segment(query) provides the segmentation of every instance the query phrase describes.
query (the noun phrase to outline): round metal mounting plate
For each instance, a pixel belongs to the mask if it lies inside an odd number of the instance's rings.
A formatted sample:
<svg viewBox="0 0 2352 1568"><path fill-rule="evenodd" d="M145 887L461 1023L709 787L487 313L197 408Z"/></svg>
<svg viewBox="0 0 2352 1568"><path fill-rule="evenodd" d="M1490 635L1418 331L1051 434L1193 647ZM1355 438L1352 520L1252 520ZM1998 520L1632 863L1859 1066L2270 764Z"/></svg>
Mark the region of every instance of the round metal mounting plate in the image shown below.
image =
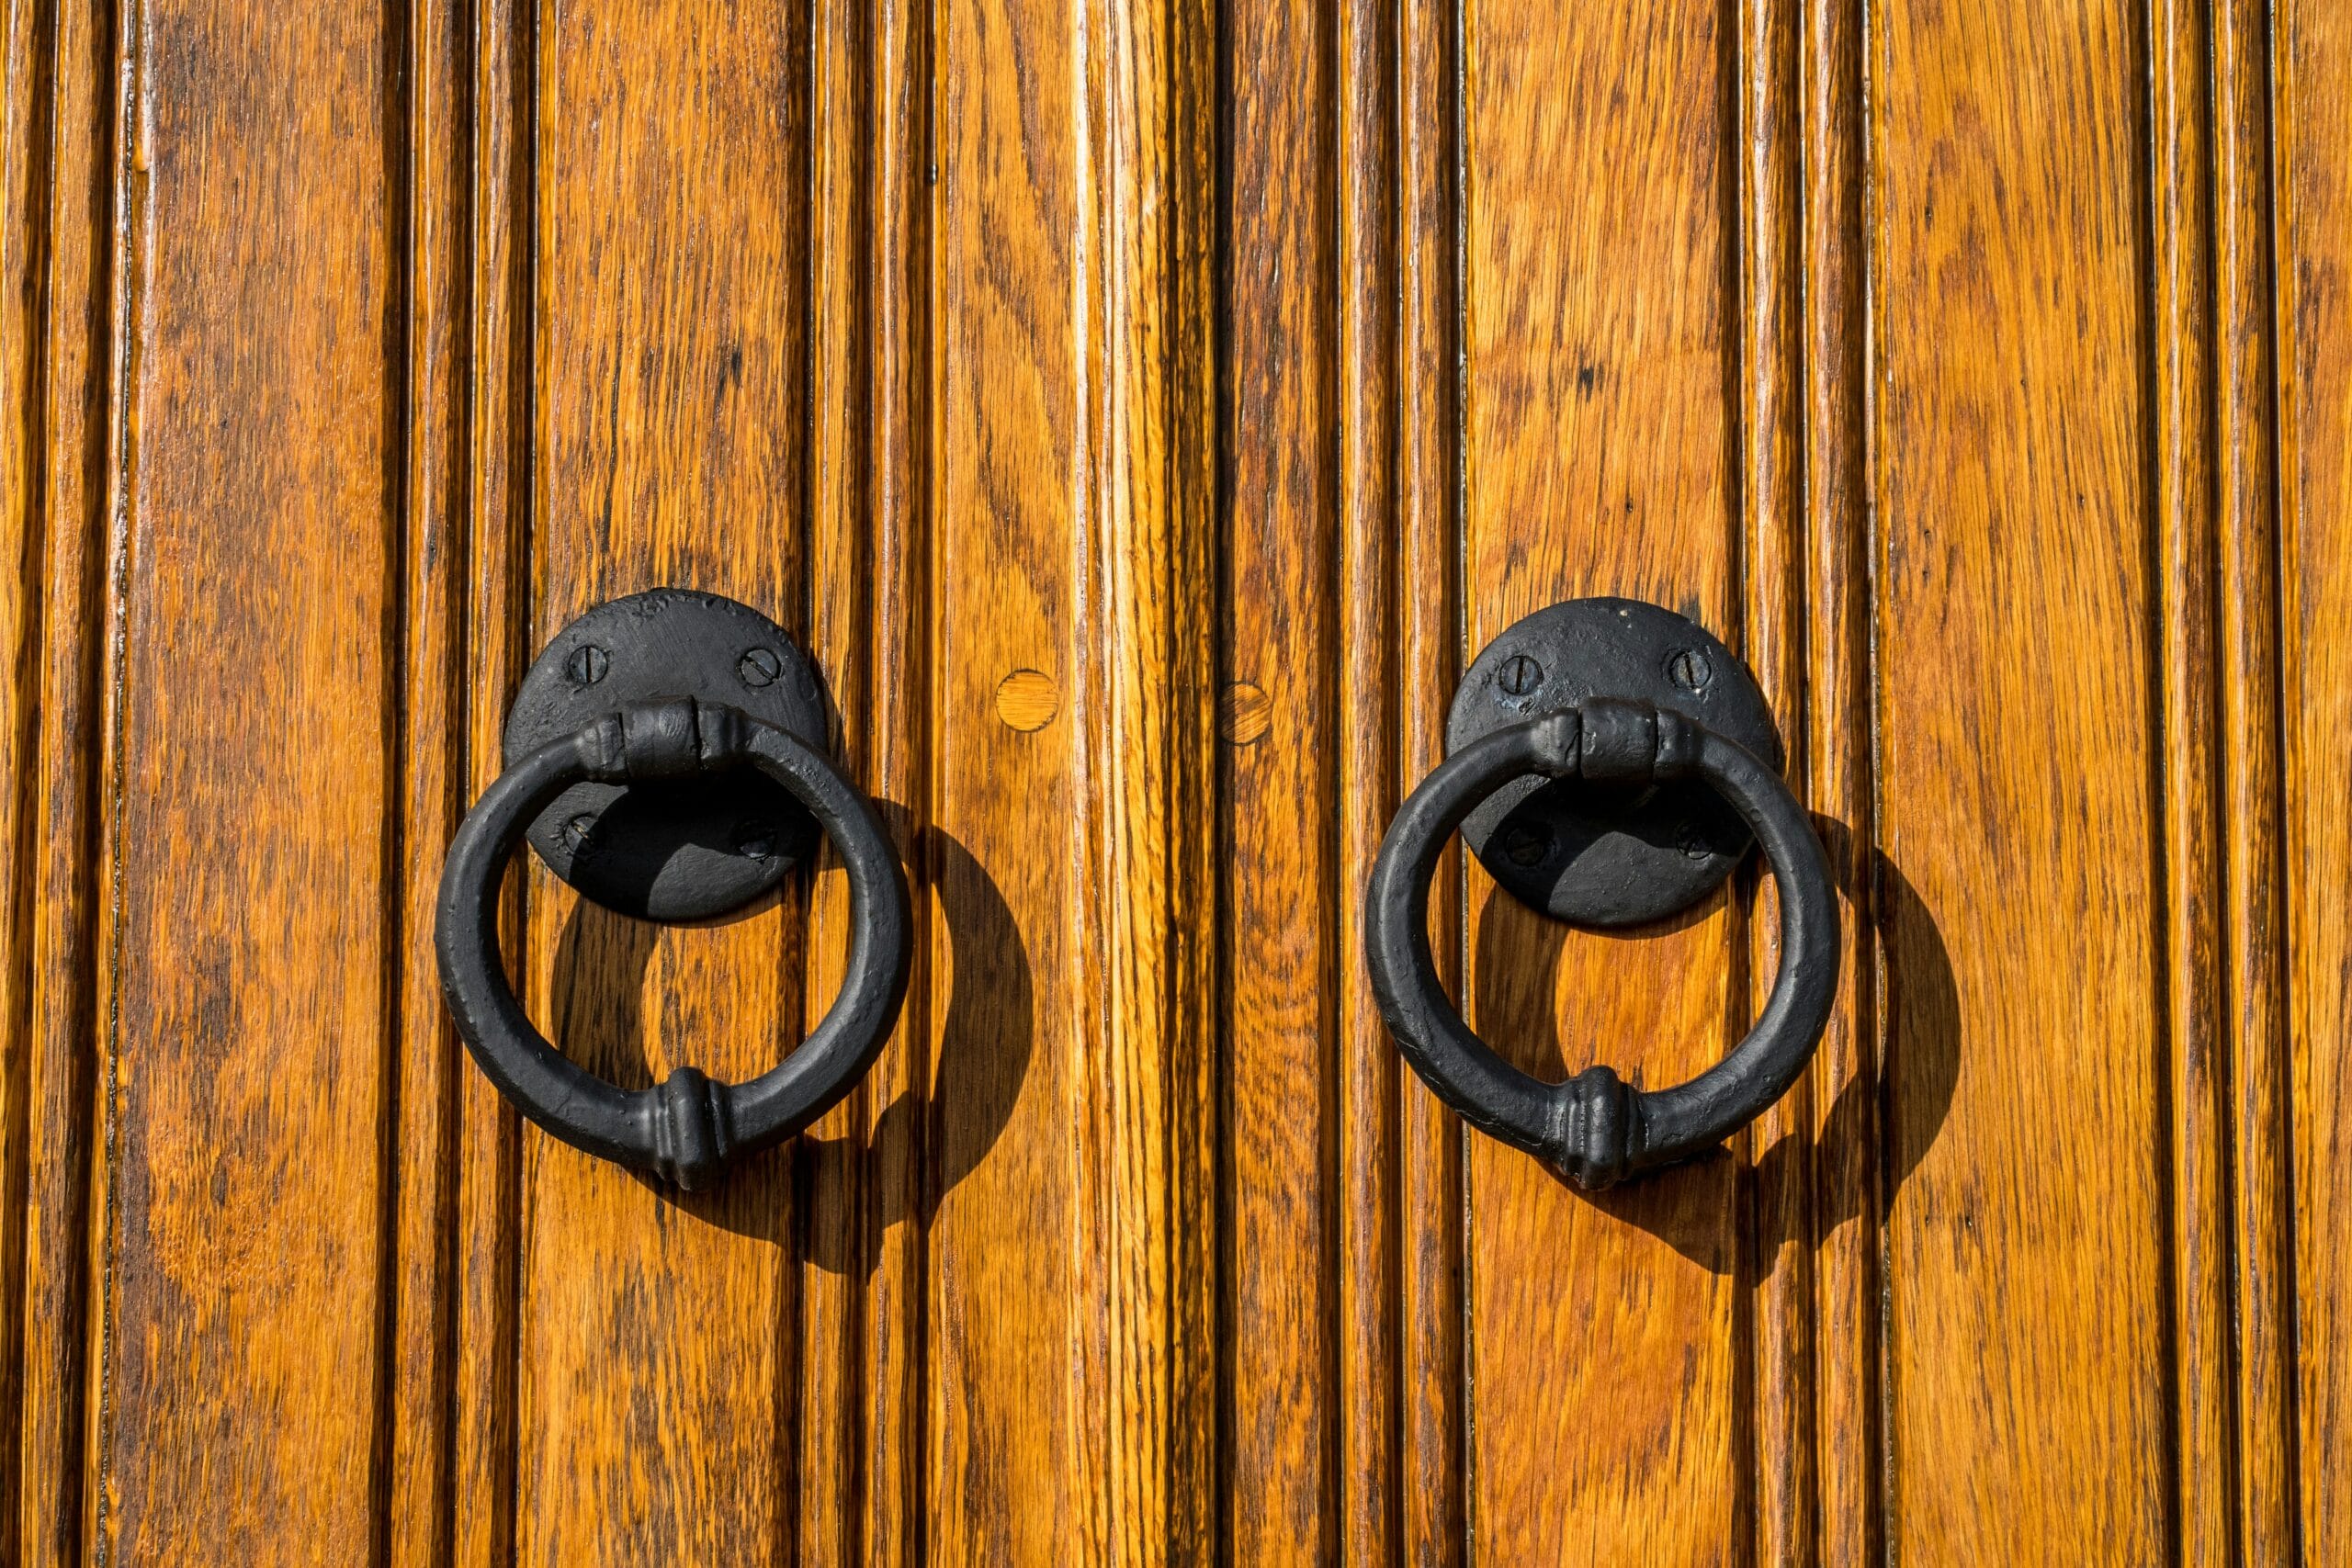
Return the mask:
<svg viewBox="0 0 2352 1568"><path fill-rule="evenodd" d="M616 911L668 923L715 919L762 897L812 848L819 829L812 817L777 783L746 768L723 774L627 784L583 783L569 789L532 823L527 839L548 867L585 897ZM786 634L765 615L727 597L661 588L603 604L569 624L544 649L521 682L505 724L503 750L509 766L538 748L628 704L677 695L725 703L819 748L826 746L825 705L812 667Z"/></svg>
<svg viewBox="0 0 2352 1568"><path fill-rule="evenodd" d="M1464 838L1499 885L1521 902L1567 922L1602 928L1630 927L1667 918L1697 903L1731 874L1753 840L1730 807L1696 779L1622 791L1532 776L1513 782L1483 803L1464 823ZM1496 637L1476 658L1456 692L1448 720L1448 745L1454 751L1498 729L1597 697L1643 701L1680 713L1740 743L1777 770L1781 751L1767 703L1747 670L1722 642L1690 619L1653 604L1622 598L1589 598L1559 603L1521 619Z"/></svg>

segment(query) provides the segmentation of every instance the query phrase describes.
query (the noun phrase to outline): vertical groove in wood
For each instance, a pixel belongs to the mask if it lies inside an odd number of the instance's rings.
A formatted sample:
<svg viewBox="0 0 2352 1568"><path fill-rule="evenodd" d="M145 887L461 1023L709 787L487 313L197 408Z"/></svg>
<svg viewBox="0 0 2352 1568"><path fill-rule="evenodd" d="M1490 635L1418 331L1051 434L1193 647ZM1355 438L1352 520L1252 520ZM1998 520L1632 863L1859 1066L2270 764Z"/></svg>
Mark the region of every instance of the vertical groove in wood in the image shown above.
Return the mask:
<svg viewBox="0 0 2352 1568"><path fill-rule="evenodd" d="M1219 1515L1219 1397L1232 1349L1218 1337L1221 1091L1216 1001L1223 993L1219 938L1225 927L1216 866L1222 854L1217 682L1222 669L1216 589L1221 571L1218 344L1220 318L1216 187L1221 169L1221 0L1173 0L1166 17L1168 174L1164 220L1166 338L1172 347L1163 366L1170 541L1164 564L1170 637L1169 808L1175 816L1166 853L1169 901L1170 1192L1161 1212L1170 1233L1168 1551L1170 1562L1212 1563L1223 1538Z"/></svg>
<svg viewBox="0 0 2352 1568"><path fill-rule="evenodd" d="M16 1454L17 1515L6 1544L28 1568L63 1568L90 1560L87 1529L91 1442L92 1179L96 1152L97 985L105 902L98 785L107 755L108 700L100 682L115 626L107 574L111 536L111 391L119 385L114 296L119 273L116 236L119 118L111 9L99 6L52 6L41 310L26 323L40 355L37 493L46 536L39 592L38 728L28 876L31 895L26 1051L21 1374Z"/></svg>
<svg viewBox="0 0 2352 1568"><path fill-rule="evenodd" d="M1840 991L1811 1069L1811 1214L1815 1560L1839 1568L1883 1560L1879 1256L1876 879L1873 812L1875 750L1871 682L1865 201L1860 0L1813 0L1803 7L1796 88L1800 97L1801 284L1798 306L1803 360L1801 579L1807 616L1802 665L1804 696L1802 781L1841 897Z"/></svg>
<svg viewBox="0 0 2352 1568"><path fill-rule="evenodd" d="M1734 168L1737 284L1736 412L1743 655L1775 714L1785 749L1784 773L1811 803L1807 653L1812 609L1805 569L1804 350L1802 281L1804 263L1799 0L1737 0L1734 107L1725 127ZM1816 1473L1815 1417L1813 1170L1817 1071L1809 1072L1756 1122L1746 1139L1750 1436L1749 1451L1732 1461L1748 1469L1756 1562L1807 1565L1815 1560ZM1780 959L1777 883L1760 875L1746 913L1747 997L1735 999L1734 1027L1743 1031L1760 1011L1774 983Z"/></svg>
<svg viewBox="0 0 2352 1568"><path fill-rule="evenodd" d="M931 502L935 412L930 359L929 186L930 7L904 5L852 6L864 20L860 110L865 148L863 257L865 551L871 579L862 657L871 661L865 782L884 811L913 886L915 953L904 1013L863 1087L863 1205L854 1217L866 1283L859 1340L846 1348L865 1368L865 1397L857 1434L865 1477L854 1531L864 1562L887 1568L921 1562L925 1503L926 1280L930 1213L927 1169L933 964L941 938L932 824L933 587L926 569L934 550Z"/></svg>
<svg viewBox="0 0 2352 1568"><path fill-rule="evenodd" d="M99 1568L110 1568L115 1555L107 1516L116 1486L111 1469L114 1399L111 1337L117 1314L119 1171L118 1100L123 909L121 825L129 625L128 584L135 537L132 433L143 355L141 332L153 265L146 244L150 209L148 124L143 111L148 59L141 31L146 21L146 0L115 0L99 86L111 96L107 292L104 307L107 389L94 490L105 521L91 547L96 557L104 638L95 661L95 759L89 787L93 863L90 877L89 1144L84 1235L74 1239L87 1247L78 1362L82 1456L76 1531L80 1551Z"/></svg>
<svg viewBox="0 0 2352 1568"><path fill-rule="evenodd" d="M1338 445L1336 473L1339 597L1337 852L1333 887L1339 1091L1334 1108L1339 1179L1336 1487L1325 1508L1334 1516L1332 1550L1346 1562L1394 1562L1400 1559L1398 1234L1399 1056L1370 994L1363 965L1363 888L1398 798L1400 683L1396 432L1402 410L1398 380L1396 7L1375 0L1350 0L1337 8L1334 152L1338 204L1335 264Z"/></svg>
<svg viewBox="0 0 2352 1568"><path fill-rule="evenodd" d="M2276 467L2280 541L2283 832L2289 953L2286 995L2290 1074L2292 1212L2286 1217L2293 1266L2290 1348L2295 1521L2301 1562L2318 1564L2352 1560L2352 1252L2341 1245L2344 1214L2352 1208L2352 928L2343 890L2352 884L2352 803L2343 786L2343 741L2352 724L2352 440L2342 413L2352 401L2352 18L2340 5L2285 0L2273 12L2271 243L2275 246Z"/></svg>
<svg viewBox="0 0 2352 1568"><path fill-rule="evenodd" d="M531 0L473 0L466 53L470 64L467 404L463 427L467 466L463 703L451 716L462 728L458 774L469 806L503 770L500 739L505 709L531 650L533 309L535 176L536 7ZM519 1118L469 1060L457 1071L455 1208L449 1560L454 1568L512 1568L517 1541L520 1364L521 1142ZM499 913L503 958L527 1005L543 1004L524 964L526 874L510 870Z"/></svg>
<svg viewBox="0 0 2352 1568"><path fill-rule="evenodd" d="M44 659L41 589L49 560L47 315L50 290L48 231L55 196L51 182L60 151L51 121L57 27L52 6L31 0L9 0L0 17L0 1558L25 1559L23 1499L34 1467L51 1469L53 1460L26 1460L24 1409L31 1348L28 1266L32 1168L28 1145L36 1026L30 1008L40 836L40 727L39 691Z"/></svg>
<svg viewBox="0 0 2352 1568"><path fill-rule="evenodd" d="M2222 840L2217 793L2216 543L2213 474L2211 199L2207 6L2199 0L2159 0L2150 10L2152 288L2154 291L2154 500L2159 533L2163 670L2164 851L2171 1163L2173 1330L2177 1384L2174 1415L2180 1560L2221 1563L2236 1556L2231 1502L2237 1452L2233 1432L2232 1250L2225 1104L2229 1067L2221 953Z"/></svg>
<svg viewBox="0 0 2352 1568"><path fill-rule="evenodd" d="M390 1207L390 1382L379 1393L389 1444L380 1480L386 1561L422 1567L450 1561L455 1534L457 1218L461 1057L438 987L432 940L441 855L465 803L469 693L467 627L470 564L469 380L472 62L464 28L468 8L451 0L414 0L406 11L404 122L407 172L401 240L406 254L403 525L399 532L401 622L393 630L400 709L390 764L399 796L385 876L397 899L390 975L393 1130Z"/></svg>
<svg viewBox="0 0 2352 1568"><path fill-rule="evenodd" d="M907 705L871 657L876 639L872 583L878 566L863 523L867 514L873 388L864 359L872 340L871 274L857 243L865 186L878 175L863 155L872 140L867 110L866 6L833 4L814 6L809 79L809 350L808 649L839 717L838 757L877 802L890 799L873 772L877 729ZM780 1422L775 1438L793 1472L795 1562L860 1562L871 1456L865 1450L867 1286L873 1267L868 1232L872 1109L893 1075L878 1062L849 1096L795 1142L797 1228L786 1258L797 1272L797 1428ZM827 844L809 897L801 1030L813 1029L838 993L849 942L848 902L835 852ZM904 847L912 823L893 822Z"/></svg>
<svg viewBox="0 0 2352 1568"><path fill-rule="evenodd" d="M2288 1562L2296 1554L2291 1147L2283 825L2286 804L2280 752L2280 621L2276 418L2269 6L2263 0L2218 0L2212 17L2214 466L2222 592L2218 623L2222 813L2229 828L2223 855L2230 1060L2229 1077L2235 1275L2239 1547L2248 1562Z"/></svg>
<svg viewBox="0 0 2352 1568"><path fill-rule="evenodd" d="M107 540L109 393L116 382L114 320L116 163L113 34L107 7L21 3L9 7L6 38L6 118L0 128L0 340L9 350L0 372L0 512L12 573L5 646L8 670L6 853L7 1029L0 1043L0 1193L8 1207L0 1232L0 1559L52 1568L87 1561L89 1186L93 1152L96 922L104 905L96 788L106 724L99 678L112 633L104 591Z"/></svg>
<svg viewBox="0 0 2352 1568"><path fill-rule="evenodd" d="M40 378L25 389L28 436L26 525L42 530L35 641L28 833L19 873L29 886L24 1050L24 1233L21 1236L21 1354L12 1471L17 1514L1 1543L28 1568L65 1568L90 1556L83 1524L88 1488L89 1181L94 1162L94 1064L99 1023L94 970L105 891L99 859L99 784L106 702L99 683L111 637L106 578L115 276L115 42L108 6L51 4L45 131L41 288L23 322Z"/></svg>
<svg viewBox="0 0 2352 1568"><path fill-rule="evenodd" d="M1226 255L1222 378L1226 482L1220 611L1225 659L1221 883L1227 1215L1224 1339L1230 1348L1226 1551L1240 1562L1320 1562L1340 1552L1333 1487L1342 1472L1345 1225L1340 1160L1350 1147L1346 1076L1358 1046L1339 989L1358 964L1336 903L1351 878L1344 818L1367 806L1347 798L1345 752L1355 703L1379 694L1345 653L1349 608L1364 597L1342 561L1341 472L1361 433L1350 427L1339 298L1348 286L1337 234L1350 198L1335 82L1336 11L1304 0L1241 0L1227 6L1227 176L1219 196Z"/></svg>
<svg viewBox="0 0 2352 1568"><path fill-rule="evenodd" d="M1458 180L1461 150L1460 0L1432 0L1397 7L1396 245L1398 289L1396 445L1396 776L1400 791L1443 760L1445 713L1464 660L1462 607L1461 228ZM1456 1117L1409 1074L1399 1074L1397 1140L1399 1560L1417 1568L1461 1568L1469 1551L1464 1129ZM1464 942L1462 854L1452 847L1440 859L1430 898L1440 980L1459 998Z"/></svg>

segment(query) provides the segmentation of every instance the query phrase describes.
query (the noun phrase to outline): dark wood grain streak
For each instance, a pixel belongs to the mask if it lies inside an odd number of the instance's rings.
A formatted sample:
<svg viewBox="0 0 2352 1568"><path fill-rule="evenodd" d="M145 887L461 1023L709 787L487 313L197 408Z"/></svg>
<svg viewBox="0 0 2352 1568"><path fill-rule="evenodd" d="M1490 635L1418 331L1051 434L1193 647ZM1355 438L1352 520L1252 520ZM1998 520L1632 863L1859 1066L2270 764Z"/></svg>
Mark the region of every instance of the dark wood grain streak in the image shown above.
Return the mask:
<svg viewBox="0 0 2352 1568"><path fill-rule="evenodd" d="M21 1411L27 1377L27 1248L32 1175L28 1147L32 1088L31 938L38 805L41 598L47 555L47 239L56 146L49 122L56 28L45 7L17 3L0 14L0 1411ZM20 1502L26 1476L20 1420L0 1421L0 1550L19 1551Z"/></svg>
<svg viewBox="0 0 2352 1568"><path fill-rule="evenodd" d="M466 693L460 778L469 805L503 771L501 739L504 711L532 650L532 430L536 177L534 6L520 0L488 0L471 9L468 239L467 521L462 669ZM457 1074L454 1279L449 1559L454 1568L512 1568L517 1545L522 1145L519 1118L469 1061ZM499 909L504 962L526 1000L538 1003L526 963L525 874L511 869Z"/></svg>
<svg viewBox="0 0 2352 1568"><path fill-rule="evenodd" d="M1400 790L1442 761L1445 712L1462 664L1462 457L1460 332L1460 9L1454 0L1401 7L1396 17L1396 254L1398 275L1396 479L1397 774ZM1464 1247L1464 1127L1415 1077L1399 1073L1397 1158L1399 1345L1399 1560L1419 1568L1457 1568L1468 1553ZM1439 976L1457 997L1464 972L1463 869L1459 850L1448 849L1433 877L1430 913Z"/></svg>
<svg viewBox="0 0 2352 1568"><path fill-rule="evenodd" d="M2316 1564L2352 1556L2352 1258L2340 1240L2352 1194L2352 917L2342 893L2352 881L2352 804L2342 784L2343 739L2352 725L2352 440L2342 413L2352 402L2352 17L2336 5L2289 0L2275 11L2274 151L2278 501L2282 604L2280 655L2288 911L2288 1017L2293 1145L2295 1495L2301 1560Z"/></svg>
<svg viewBox="0 0 2352 1568"><path fill-rule="evenodd" d="M1884 1535L1880 1239L1881 1066L1878 1000L1882 980L1874 815L1877 729L1872 671L1871 521L1868 460L1870 348L1866 305L1867 202L1862 86L1862 6L1858 0L1826 0L1804 9L1801 47L1804 415L1805 785L1842 899L1840 991L1812 1066L1813 1427L1816 1490L1813 1560L1839 1568L1882 1562Z"/></svg>
<svg viewBox="0 0 2352 1568"><path fill-rule="evenodd" d="M63 1568L88 1560L90 1208L96 1102L96 966L104 892L97 784L107 765L108 728L101 680L115 626L106 584L112 539L109 399L116 377L117 188L115 39L107 14L95 8L18 6L10 13L7 170L8 314L25 355L8 359L22 402L11 397L4 494L23 578L17 637L30 642L11 700L26 792L14 843L21 913L23 1011L6 1044L12 1204L22 1215L4 1266L13 1321L6 1351L13 1382L0 1488L11 1500L0 1552L32 1568Z"/></svg>

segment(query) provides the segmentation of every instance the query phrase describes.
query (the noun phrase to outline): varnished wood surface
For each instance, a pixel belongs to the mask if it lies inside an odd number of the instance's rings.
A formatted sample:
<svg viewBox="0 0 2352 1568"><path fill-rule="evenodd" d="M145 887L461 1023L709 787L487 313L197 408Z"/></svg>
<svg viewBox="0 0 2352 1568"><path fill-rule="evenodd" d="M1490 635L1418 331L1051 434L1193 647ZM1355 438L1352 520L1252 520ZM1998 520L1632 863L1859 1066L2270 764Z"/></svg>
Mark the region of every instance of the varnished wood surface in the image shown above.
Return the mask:
<svg viewBox="0 0 2352 1568"><path fill-rule="evenodd" d="M2346 1132L2352 824L2335 761L2347 674L2351 23L2320 0L2108 0L2015 13L1901 0L1684 0L1624 15L1506 0L704 5L9 0L0 63L0 1563L2335 1562L2349 1552ZM664 581L745 598L807 639L826 673L841 754L878 800L915 886L919 956L899 1030L862 1088L797 1143L684 1199L517 1126L447 1027L427 945L440 845L496 769L505 697L532 650L584 606ZM1598 1199L1453 1122L1398 1063L1361 978L1360 884L1396 798L1435 762L1461 663L1519 615L1594 592L1656 599L1724 634L1764 684L1847 903L1845 988L1812 1073L1733 1149ZM743 1077L790 1047L838 983L847 907L823 865L743 919L659 932L586 907L531 861L509 885L507 942L527 1002L582 1061L634 1084L684 1061ZM1686 918L1627 937L1563 931L1454 859L1433 897L1441 966L1502 1050L1549 1077L1604 1059L1647 1085L1694 1073L1746 1028L1775 963L1770 889L1751 874Z"/></svg>

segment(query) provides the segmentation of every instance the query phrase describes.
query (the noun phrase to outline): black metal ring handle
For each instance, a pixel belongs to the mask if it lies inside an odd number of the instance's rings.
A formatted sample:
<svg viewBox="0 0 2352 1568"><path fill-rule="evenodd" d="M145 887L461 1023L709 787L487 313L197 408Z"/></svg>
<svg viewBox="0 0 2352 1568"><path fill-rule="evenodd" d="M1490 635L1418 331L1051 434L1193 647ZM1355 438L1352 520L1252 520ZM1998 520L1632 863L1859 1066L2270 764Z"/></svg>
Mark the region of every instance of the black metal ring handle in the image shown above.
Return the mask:
<svg viewBox="0 0 2352 1568"><path fill-rule="evenodd" d="M1834 1003L1838 961L1838 906L1820 845L1803 809L1775 772L1740 745L1667 708L1596 698L1496 732L1447 758L1400 807L1376 858L1367 894L1366 957L1375 999L1408 1062L1441 1099L1483 1132L1544 1158L1588 1188L1604 1187L1630 1173L1685 1159L1721 1142L1781 1096L1804 1068ZM1595 1066L1561 1084L1544 1083L1505 1062L1471 1030L1441 987L1427 933L1429 883L1443 844L1481 801L1509 782L1530 773L1627 784L1693 775L1708 782L1746 819L1767 855L1780 886L1781 950L1776 984L1755 1028L1719 1063L1684 1086L1635 1091L1607 1066Z"/></svg>
<svg viewBox="0 0 2352 1568"><path fill-rule="evenodd" d="M677 698L627 706L528 754L494 781L469 814L453 840L439 891L435 944L443 988L462 1036L483 1071L526 1116L554 1135L593 1155L657 1173L690 1191L708 1185L730 1161L787 1138L839 1100L871 1064L895 1021L908 979L911 919L907 885L888 839L863 795L822 754L789 734L724 705ZM618 783L678 776L748 765L775 780L809 809L835 845L849 877L854 919L845 976L835 1002L813 1032L777 1066L745 1084L716 1084L695 1067L681 1066L655 1089L626 1091L573 1065L530 1022L503 972L497 934L497 902L505 863L537 813L564 790L584 780Z"/></svg>

